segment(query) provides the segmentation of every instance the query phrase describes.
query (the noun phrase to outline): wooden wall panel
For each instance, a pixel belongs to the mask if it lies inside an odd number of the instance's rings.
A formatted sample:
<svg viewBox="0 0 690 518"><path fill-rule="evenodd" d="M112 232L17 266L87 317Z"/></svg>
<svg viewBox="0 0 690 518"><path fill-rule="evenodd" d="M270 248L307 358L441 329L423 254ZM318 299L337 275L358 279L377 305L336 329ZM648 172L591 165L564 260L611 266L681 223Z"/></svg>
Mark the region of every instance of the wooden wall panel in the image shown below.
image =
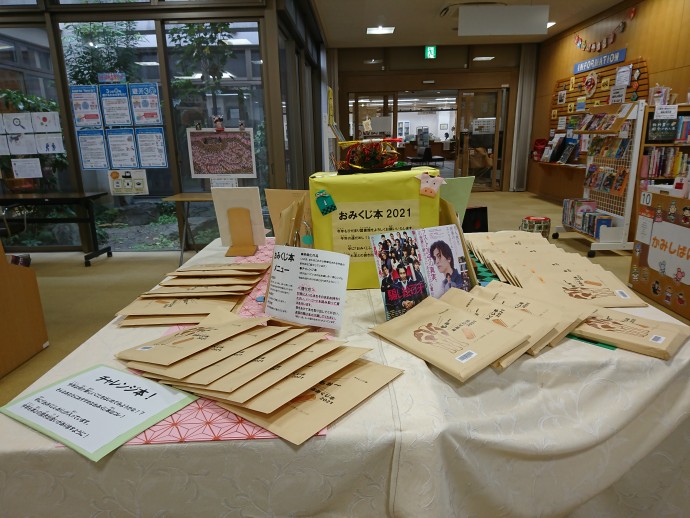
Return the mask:
<svg viewBox="0 0 690 518"><path fill-rule="evenodd" d="M626 61L645 60L648 72L647 79L649 85L660 84L671 87L673 93L679 94L679 101L684 101L690 82L690 0L645 0L641 1L626 1L572 29L541 44L539 48L540 67L538 73L532 139L548 137L548 129L551 124L550 116L555 83L572 75L574 64L604 53L619 49L626 48ZM538 164L529 162L527 190L534 193L556 199L571 197L572 186L563 181L563 191L546 186L554 174ZM626 22L625 32L617 33L615 42L601 53L583 51L575 46L575 36L579 35L589 41L599 41L622 21ZM636 8L635 17L631 20L627 16L630 8Z"/></svg>

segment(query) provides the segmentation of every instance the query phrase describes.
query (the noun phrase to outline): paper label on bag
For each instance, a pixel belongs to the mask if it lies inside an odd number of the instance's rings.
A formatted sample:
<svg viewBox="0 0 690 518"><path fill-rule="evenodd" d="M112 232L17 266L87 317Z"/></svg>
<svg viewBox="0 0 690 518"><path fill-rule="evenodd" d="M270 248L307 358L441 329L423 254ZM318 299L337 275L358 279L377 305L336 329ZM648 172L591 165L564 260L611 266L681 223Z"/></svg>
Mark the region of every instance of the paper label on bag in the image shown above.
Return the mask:
<svg viewBox="0 0 690 518"><path fill-rule="evenodd" d="M371 202L339 202L337 211L332 213L333 251L349 255L351 262L371 262L371 252L370 235L411 228L420 227L420 216L419 199L408 200L391 200Z"/></svg>

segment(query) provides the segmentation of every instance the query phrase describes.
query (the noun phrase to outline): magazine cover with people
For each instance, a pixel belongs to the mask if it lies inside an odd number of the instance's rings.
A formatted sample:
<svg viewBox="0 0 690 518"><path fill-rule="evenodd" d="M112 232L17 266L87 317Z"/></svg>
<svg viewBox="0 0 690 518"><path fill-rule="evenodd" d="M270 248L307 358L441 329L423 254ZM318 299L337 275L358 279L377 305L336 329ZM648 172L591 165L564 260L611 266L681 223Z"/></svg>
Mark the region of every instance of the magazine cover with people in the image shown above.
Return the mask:
<svg viewBox="0 0 690 518"><path fill-rule="evenodd" d="M400 315L411 309L428 296L439 298L449 289L454 287L468 291L472 288L468 273L466 260L458 228L454 224L420 229L408 229L370 236L374 256L387 320Z"/></svg>

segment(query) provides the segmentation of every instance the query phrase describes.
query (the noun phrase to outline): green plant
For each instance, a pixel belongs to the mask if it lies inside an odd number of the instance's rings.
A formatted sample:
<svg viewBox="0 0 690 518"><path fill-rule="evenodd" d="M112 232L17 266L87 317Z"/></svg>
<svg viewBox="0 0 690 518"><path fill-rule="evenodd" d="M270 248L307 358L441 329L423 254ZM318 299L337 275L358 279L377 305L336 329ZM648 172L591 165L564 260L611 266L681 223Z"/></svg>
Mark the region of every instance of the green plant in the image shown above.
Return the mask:
<svg viewBox="0 0 690 518"><path fill-rule="evenodd" d="M159 225L165 225L175 223L178 221L176 216L175 215L165 214L160 214L156 221L155 220L154 224Z"/></svg>
<svg viewBox="0 0 690 518"><path fill-rule="evenodd" d="M70 83L82 85L98 83L98 72L125 72L128 81L134 82L139 79L138 68L135 64L135 50L138 44L143 38L136 30L136 21L117 21L113 22L99 22L69 23L64 26L62 37L66 69Z"/></svg>
<svg viewBox="0 0 690 518"><path fill-rule="evenodd" d="M219 237L218 229L206 229L198 232L195 236L195 242L201 244L207 244Z"/></svg>
<svg viewBox="0 0 690 518"><path fill-rule="evenodd" d="M211 23L201 23L179 24L170 27L167 32L170 41L175 47L169 52L176 58L176 65L187 77L174 80L171 84L174 96L178 101L207 93L211 93L213 114L217 114L217 94L220 90L226 63L236 55L228 41L234 37L235 33L231 29L231 24L226 22L213 22ZM201 74L198 78L191 75L197 72Z"/></svg>

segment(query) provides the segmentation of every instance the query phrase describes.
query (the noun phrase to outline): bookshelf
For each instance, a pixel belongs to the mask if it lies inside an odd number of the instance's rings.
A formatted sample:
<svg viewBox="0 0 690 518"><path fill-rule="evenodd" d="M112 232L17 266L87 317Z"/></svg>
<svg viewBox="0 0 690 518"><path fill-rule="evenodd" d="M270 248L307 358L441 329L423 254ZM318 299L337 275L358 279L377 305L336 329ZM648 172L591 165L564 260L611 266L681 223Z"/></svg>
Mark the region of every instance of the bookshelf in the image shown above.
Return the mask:
<svg viewBox="0 0 690 518"><path fill-rule="evenodd" d="M564 200L563 223L557 227L552 237L559 238L561 232L572 232L591 240L588 257L594 257L597 250L631 250L634 244L629 238L631 220L635 207L636 176L645 109L644 100L634 103L603 105L590 108L582 119L580 127L573 130L574 134L582 135L587 153L582 199Z"/></svg>
<svg viewBox="0 0 690 518"><path fill-rule="evenodd" d="M683 105L667 106L658 109L649 105L645 111L643 127L642 150L638 164L640 190L660 194L665 194L680 198L687 198L688 192L688 175L690 171L690 105Z"/></svg>

